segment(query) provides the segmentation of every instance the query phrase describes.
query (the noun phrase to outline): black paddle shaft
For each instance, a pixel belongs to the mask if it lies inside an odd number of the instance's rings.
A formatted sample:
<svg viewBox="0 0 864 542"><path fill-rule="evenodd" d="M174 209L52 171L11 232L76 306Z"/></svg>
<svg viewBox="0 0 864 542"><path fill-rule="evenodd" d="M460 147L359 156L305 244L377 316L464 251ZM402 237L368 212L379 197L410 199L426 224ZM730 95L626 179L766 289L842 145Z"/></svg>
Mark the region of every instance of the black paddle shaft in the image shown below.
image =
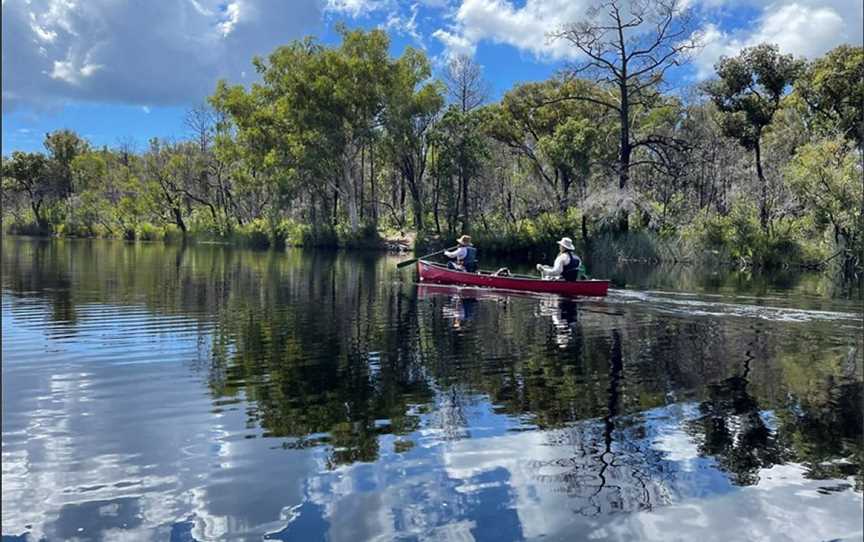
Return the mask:
<svg viewBox="0 0 864 542"><path fill-rule="evenodd" d="M415 263L419 260L431 257L456 248L458 247L452 247L450 248L446 248L433 253L428 254L414 259L404 261L397 264L397 269L400 269Z"/></svg>

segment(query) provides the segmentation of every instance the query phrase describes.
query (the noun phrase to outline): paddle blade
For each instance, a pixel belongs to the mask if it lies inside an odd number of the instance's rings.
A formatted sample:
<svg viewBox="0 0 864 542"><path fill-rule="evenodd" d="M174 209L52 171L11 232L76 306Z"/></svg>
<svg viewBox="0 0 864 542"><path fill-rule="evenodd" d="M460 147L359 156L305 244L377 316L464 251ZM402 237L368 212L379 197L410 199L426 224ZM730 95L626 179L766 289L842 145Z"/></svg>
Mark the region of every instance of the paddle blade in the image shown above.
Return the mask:
<svg viewBox="0 0 864 542"><path fill-rule="evenodd" d="M416 258L414 259L408 260L401 262L396 265L397 269L400 269L413 264L417 262L420 258Z"/></svg>

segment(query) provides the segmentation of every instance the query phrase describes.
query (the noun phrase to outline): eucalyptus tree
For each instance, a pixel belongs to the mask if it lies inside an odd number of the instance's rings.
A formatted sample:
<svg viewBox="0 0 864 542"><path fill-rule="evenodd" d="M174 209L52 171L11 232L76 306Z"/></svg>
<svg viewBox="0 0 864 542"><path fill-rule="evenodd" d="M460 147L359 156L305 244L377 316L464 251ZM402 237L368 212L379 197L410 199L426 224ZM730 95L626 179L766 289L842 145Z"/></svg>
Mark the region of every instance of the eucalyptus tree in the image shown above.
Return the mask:
<svg viewBox="0 0 864 542"><path fill-rule="evenodd" d="M862 117L862 107L864 107L864 47L843 44L833 49L824 56L809 62L795 83L795 94L801 98L806 105L808 116L812 119L811 127L823 133L835 132L856 143L860 149L864 144L864 123Z"/></svg>
<svg viewBox="0 0 864 542"><path fill-rule="evenodd" d="M790 55L780 54L778 46L771 44L762 44L742 50L736 57L723 57L715 66L719 78L705 84L704 88L721 112L720 123L725 134L735 139L746 149L753 152L760 190L759 217L763 231L769 232L770 218L769 186L764 173L761 142L764 132L782 106L782 100L802 69L803 63Z"/></svg>
<svg viewBox="0 0 864 542"><path fill-rule="evenodd" d="M558 210L564 212L571 203L571 186L576 182L583 198L587 189L587 180L591 167L596 161L603 123L597 109L586 102L572 101L560 101L560 98L578 93L585 96L596 94L596 88L586 81L553 79L548 81L521 85L508 92L499 103L488 108L486 130L491 137L507 145L515 155L528 162L531 169L553 195Z"/></svg>
<svg viewBox="0 0 864 542"><path fill-rule="evenodd" d="M9 193L20 193L25 194L37 225L41 229L46 229L49 225L44 212L44 205L54 194L48 178L48 161L42 153L30 153L15 151L9 159L4 158L2 172L4 199L5 204Z"/></svg>
<svg viewBox="0 0 864 542"><path fill-rule="evenodd" d="M450 60L443 74L443 78L449 98L454 110L450 112L450 121L460 121L450 124L449 130L462 125L463 131L457 135L460 143L456 148L457 155L454 163L456 167L459 181L457 203L461 202L462 229L466 231L470 229L469 185L472 177L471 172L475 156L471 155L470 145L473 141L473 135L470 131L474 125L474 120L469 114L478 108L488 99L489 91L487 83L483 78L481 66L467 55L460 55ZM461 207L457 204L457 215ZM455 115L457 110L461 115Z"/></svg>
<svg viewBox="0 0 864 542"><path fill-rule="evenodd" d="M787 166L786 177L793 190L812 212L817 224L830 226L833 230L835 244L859 265L861 261L864 238L864 184L862 180L861 155L852 142L847 141L840 137L805 144L799 148L794 158Z"/></svg>
<svg viewBox="0 0 864 542"><path fill-rule="evenodd" d="M458 224L461 231L470 231L471 219L467 213L470 208L468 184L479 176L489 154L488 141L483 128L485 117L483 110L463 112L454 104L447 108L429 135L433 154L432 173L434 185L434 196L433 207L436 229L440 230L440 204L444 203L449 232L453 233ZM454 186L453 179L457 180Z"/></svg>
<svg viewBox="0 0 864 542"><path fill-rule="evenodd" d="M590 77L600 85L610 89L605 97L578 93L557 99L586 101L616 113L618 120L618 157L616 166L619 190L624 191L629 187L633 152L643 147L649 154L667 141L653 133L635 133L637 113L652 109L657 104L660 87L668 70L687 60L689 53L698 47L699 35L695 30L693 20L684 0L603 0L588 11L586 19L566 25L550 33L552 39L563 39L570 43L585 60L576 63L570 71L573 76ZM628 211L622 207L619 211L618 229L623 232L628 230ZM646 157L645 162L649 163L653 160Z"/></svg>
<svg viewBox="0 0 864 542"><path fill-rule="evenodd" d="M78 136L74 131L63 129L46 134L43 144L48 152L50 162L49 166L52 182L56 183L60 196L64 198L70 196L74 191L71 167L74 160L77 156L89 150L89 145L87 141Z"/></svg>
<svg viewBox="0 0 864 542"><path fill-rule="evenodd" d="M144 157L144 180L147 194L153 204L152 212L163 216L167 221L176 225L184 237L188 234L188 220L191 207L184 184L190 169L183 152L183 143L175 144L154 138L150 142L149 148ZM195 145L188 143L184 145Z"/></svg>
<svg viewBox="0 0 864 542"><path fill-rule="evenodd" d="M425 198L424 177L426 171L429 148L429 132L443 104L442 90L439 83L422 83L430 77L431 72L429 62L424 54L409 47L393 65L391 83L386 90L385 107L383 115L385 132L383 140L389 155L409 188L411 194L414 225L417 231L424 231Z"/></svg>
<svg viewBox="0 0 864 542"><path fill-rule="evenodd" d="M376 30L367 32L339 27L342 42L337 48L327 48L309 38L276 49L266 60L255 59L254 64L263 81L247 90L220 82L211 101L217 109L229 115L237 128L237 135L247 151L257 158L262 170L278 184L283 192L292 185L315 186L312 190L324 202L323 186L332 190L334 215L339 201L343 202L351 230L359 230L363 175L358 163L362 152L375 129L381 126L387 91L393 77L393 62L388 55L389 39L384 31Z"/></svg>

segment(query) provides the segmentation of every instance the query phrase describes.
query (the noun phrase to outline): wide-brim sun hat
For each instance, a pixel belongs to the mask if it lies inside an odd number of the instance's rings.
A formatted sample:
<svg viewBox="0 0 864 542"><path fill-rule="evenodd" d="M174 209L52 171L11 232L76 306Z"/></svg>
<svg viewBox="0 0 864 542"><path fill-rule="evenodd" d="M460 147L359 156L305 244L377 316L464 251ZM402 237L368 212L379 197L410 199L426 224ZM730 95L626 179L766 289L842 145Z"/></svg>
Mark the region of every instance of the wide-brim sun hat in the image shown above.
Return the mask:
<svg viewBox="0 0 864 542"><path fill-rule="evenodd" d="M470 245L471 243L471 237L468 235L463 235L457 239L457 243L464 246L466 245Z"/></svg>
<svg viewBox="0 0 864 542"><path fill-rule="evenodd" d="M572 240L568 237L564 237L556 243L560 246L561 246L566 249L571 251L575 250L574 244L573 244Z"/></svg>

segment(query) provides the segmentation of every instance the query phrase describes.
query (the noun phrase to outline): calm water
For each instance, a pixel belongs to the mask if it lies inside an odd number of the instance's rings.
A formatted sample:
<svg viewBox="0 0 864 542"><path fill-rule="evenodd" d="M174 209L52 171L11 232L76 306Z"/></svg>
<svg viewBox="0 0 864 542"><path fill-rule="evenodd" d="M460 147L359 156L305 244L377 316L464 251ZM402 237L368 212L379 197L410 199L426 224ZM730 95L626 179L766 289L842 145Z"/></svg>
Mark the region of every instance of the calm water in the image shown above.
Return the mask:
<svg viewBox="0 0 864 542"><path fill-rule="evenodd" d="M2 541L21 540L538 540L862 540L863 441L861 295L835 286L825 276L790 273L769 278L671 268L592 269L627 285L602 300L579 300L418 285L413 270L395 272L395 258L302 252L275 254L202 246L187 248L103 242L4 240L2 257Z"/></svg>

